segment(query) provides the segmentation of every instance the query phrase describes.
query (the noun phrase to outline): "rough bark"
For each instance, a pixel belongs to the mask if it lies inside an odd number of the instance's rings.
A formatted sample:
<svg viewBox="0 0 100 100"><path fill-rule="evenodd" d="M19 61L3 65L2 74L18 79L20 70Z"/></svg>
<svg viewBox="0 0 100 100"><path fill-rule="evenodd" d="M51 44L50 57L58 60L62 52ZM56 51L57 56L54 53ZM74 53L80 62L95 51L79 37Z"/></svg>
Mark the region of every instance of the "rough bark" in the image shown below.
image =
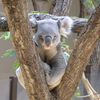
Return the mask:
<svg viewBox="0 0 100 100"><path fill-rule="evenodd" d="M98 68L100 65L100 56L99 58L100 54L100 38L99 40L90 58L88 65L91 66L92 70L91 69L92 73L92 74L96 73L98 69ZM86 9L89 14L92 14L94 10L94 7L92 7L92 8L85 4L87 1L85 0L81 0ZM96 0L95 2L97 2ZM92 2L93 2L93 1L92 0ZM90 2L89 1L89 3L90 3Z"/></svg>
<svg viewBox="0 0 100 100"><path fill-rule="evenodd" d="M50 7L49 14L52 14L54 8L56 4L56 0L53 0Z"/></svg>
<svg viewBox="0 0 100 100"><path fill-rule="evenodd" d="M56 4L53 10L53 14L52 12L53 15L61 16L65 16L69 13L70 7L72 3L73 0L56 0Z"/></svg>
<svg viewBox="0 0 100 100"><path fill-rule="evenodd" d="M38 0L32 0L32 4L33 4L34 11L40 11L40 9L36 1Z"/></svg>
<svg viewBox="0 0 100 100"><path fill-rule="evenodd" d="M74 26L72 28L72 32L75 33L80 33L82 31L86 24L88 20L89 19L79 18L72 18L74 22ZM64 16L56 16L48 14L40 13L32 13L34 14L29 14L30 19L31 17L35 17L37 21L38 20L49 19L59 20L58 19L66 17ZM9 31L8 25L5 17L0 17L0 31L2 32Z"/></svg>
<svg viewBox="0 0 100 100"><path fill-rule="evenodd" d="M20 65L23 75L24 80L27 93L30 100L49 100L51 99L49 91L46 85L46 83L44 79L44 75L42 70L39 66L39 64L37 54L34 45L31 35L30 27L28 17L27 8L26 4L27 6L26 0L2 0L6 14L9 27L11 34L13 45L16 51L18 60L20 64Z"/></svg>
<svg viewBox="0 0 100 100"><path fill-rule="evenodd" d="M97 43L97 42L100 37L100 27L99 29L100 23L100 17L99 19L100 13L100 3L98 7L97 7L92 15L89 20L87 25L86 26L85 30L83 31L81 36L77 42L74 50L69 60L67 68L61 83L58 87L57 90L59 92L57 92L59 100L70 100L74 93L76 89L78 83L81 78L83 72L85 67L86 67L87 64L90 57L91 53L92 52L94 48Z"/></svg>
<svg viewBox="0 0 100 100"><path fill-rule="evenodd" d="M87 3L91 3L92 5L92 1L85 0L81 0L85 7L89 15L91 15L93 11L95 8L94 6L90 7L91 6L87 5Z"/></svg>
<svg viewBox="0 0 100 100"><path fill-rule="evenodd" d="M85 16L84 17L85 13L85 8L81 0L79 1L80 3L80 11L79 18L84 18Z"/></svg>
<svg viewBox="0 0 100 100"><path fill-rule="evenodd" d="M89 61L88 65L92 66L91 67L92 74L94 74L95 75L99 69L98 69L100 65L100 38L93 52Z"/></svg>
<svg viewBox="0 0 100 100"><path fill-rule="evenodd" d="M53 100L52 97L49 92L43 77L44 76L41 68L39 67L38 62L37 54L35 50L33 40L32 42L31 32L30 30L28 18L26 10L26 1L24 0L2 0L4 5L5 10L7 17L7 19L13 42L15 50L16 50L18 59L21 66L21 68L25 82L27 92L30 99L31 100ZM85 67L88 62L90 55L97 42L97 41L100 37L100 27L99 29L100 23L100 18L99 20L100 12L100 4L96 9L92 16L89 20L84 31L82 32L82 36L80 37L72 54L70 58L69 63L64 76L60 85L58 86L57 91L58 100L70 100L75 91L76 88L79 80L80 80L82 73L83 72ZM42 15L41 19L43 17Z"/></svg>

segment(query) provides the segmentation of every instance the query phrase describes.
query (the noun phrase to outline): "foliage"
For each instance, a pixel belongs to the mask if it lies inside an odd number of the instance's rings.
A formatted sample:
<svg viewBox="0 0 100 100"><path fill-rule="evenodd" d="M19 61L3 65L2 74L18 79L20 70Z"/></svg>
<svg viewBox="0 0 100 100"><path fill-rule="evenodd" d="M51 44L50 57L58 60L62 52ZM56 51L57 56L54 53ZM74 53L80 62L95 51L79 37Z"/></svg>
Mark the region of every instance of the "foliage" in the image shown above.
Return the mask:
<svg viewBox="0 0 100 100"><path fill-rule="evenodd" d="M19 62L16 60L13 65L13 68L16 69L19 67Z"/></svg>
<svg viewBox="0 0 100 100"><path fill-rule="evenodd" d="M7 40L11 39L10 32L8 32L4 33L4 34L0 36L0 39L3 38L6 40L9 39Z"/></svg>
<svg viewBox="0 0 100 100"><path fill-rule="evenodd" d="M64 39L62 39L62 46L63 54L66 60L68 60L72 51L73 50L70 50L68 45L66 45L66 40ZM1 56L2 58L7 56L14 57L16 56L16 53L14 49L8 49L10 50L6 50L6 52ZM4 34L0 36L0 39L4 38L4 40L10 40L11 39L10 32L8 32L4 33ZM18 61L15 61L13 65L14 70L15 69L19 67L19 65ZM38 11L37 10L37 12L38 12ZM34 13L35 13L35 12L34 11ZM67 52L68 52L68 53L67 54Z"/></svg>
<svg viewBox="0 0 100 100"><path fill-rule="evenodd" d="M16 53L14 49L8 49L10 50L6 50L6 52L0 57L2 58L7 56L14 57L16 56ZM4 38L4 40L10 40L11 39L10 32L8 32L4 33L4 34L0 36L0 39ZM18 61L15 61L13 65L14 70L15 69L19 67L19 65Z"/></svg>
<svg viewBox="0 0 100 100"><path fill-rule="evenodd" d="M97 2L93 0L86 0L89 1L85 3L86 6L87 4L90 8L95 7L97 6ZM100 0L97 1L100 2Z"/></svg>
<svg viewBox="0 0 100 100"><path fill-rule="evenodd" d="M88 15L84 17L87 19L89 19L90 15Z"/></svg>
<svg viewBox="0 0 100 100"><path fill-rule="evenodd" d="M70 50L68 45L66 45L66 39L62 39L62 45L63 55L66 60L68 60L72 51L73 50ZM7 56L14 57L16 56L16 53L14 49L8 49L10 50L6 50L6 52L1 56L2 58ZM0 39L4 38L4 40L10 40L11 39L10 32L8 32L4 33L4 34L0 36ZM16 60L13 65L13 69L17 69L19 66L19 62ZM74 95L76 98L80 92L78 89L77 89Z"/></svg>
<svg viewBox="0 0 100 100"><path fill-rule="evenodd" d="M86 2L85 5L88 5L91 9L94 5L92 2L92 0L87 0L90 2Z"/></svg>
<svg viewBox="0 0 100 100"><path fill-rule="evenodd" d="M68 60L72 51L73 50L70 50L68 45L66 45L66 39L62 39L62 46L63 54L66 60ZM16 53L14 49L8 49L10 50L6 50L5 54L4 54L0 57L7 57L5 56L15 57L16 55ZM8 32L4 33L4 34L0 36L0 40L2 38L4 38L4 40L10 40L11 39L10 32ZM86 0L89 1L84 4L87 5L91 8L94 6L94 8L97 4L98 3L93 0ZM19 67L19 62L17 61L15 61L13 65L14 70L15 69ZM78 87L75 92L74 97L78 97L76 96L80 95L80 91ZM32 11L29 13L46 13L46 11ZM88 15L84 18L88 18L87 19L91 16ZM76 16L72 16L75 17L76 19ZM100 0L97 1L100 2Z"/></svg>
<svg viewBox="0 0 100 100"><path fill-rule="evenodd" d="M76 92L75 90L74 97L77 98L81 93L79 87L77 87Z"/></svg>
<svg viewBox="0 0 100 100"><path fill-rule="evenodd" d="M66 60L68 60L70 56L69 52L68 54L69 47L70 46L66 45L66 39L62 39L62 45L63 55Z"/></svg>
<svg viewBox="0 0 100 100"><path fill-rule="evenodd" d="M46 11L32 11L29 13L46 13Z"/></svg>
<svg viewBox="0 0 100 100"><path fill-rule="evenodd" d="M67 52L67 50L69 47L70 46L66 45L66 40L64 39L62 39L62 45L63 55L66 60L68 60L70 56Z"/></svg>
<svg viewBox="0 0 100 100"><path fill-rule="evenodd" d="M62 40L62 50L65 55L66 55L67 52L67 55L70 55L72 51L73 50L70 50L68 45L66 45L66 39L64 37Z"/></svg>
<svg viewBox="0 0 100 100"><path fill-rule="evenodd" d="M7 52L5 53L0 57L5 57L10 55L10 57L14 57L16 54L15 50L14 49L10 49L5 51Z"/></svg>

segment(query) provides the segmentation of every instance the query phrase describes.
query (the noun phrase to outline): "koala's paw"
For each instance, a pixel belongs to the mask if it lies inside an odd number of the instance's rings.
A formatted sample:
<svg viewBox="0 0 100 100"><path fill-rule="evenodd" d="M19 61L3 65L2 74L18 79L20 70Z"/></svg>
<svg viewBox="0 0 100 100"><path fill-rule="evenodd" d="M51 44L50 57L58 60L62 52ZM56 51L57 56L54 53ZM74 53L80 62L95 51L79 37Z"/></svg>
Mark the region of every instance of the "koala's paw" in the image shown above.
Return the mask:
<svg viewBox="0 0 100 100"><path fill-rule="evenodd" d="M50 66L45 63L43 68L44 68L45 73L51 74L50 73L51 71Z"/></svg>

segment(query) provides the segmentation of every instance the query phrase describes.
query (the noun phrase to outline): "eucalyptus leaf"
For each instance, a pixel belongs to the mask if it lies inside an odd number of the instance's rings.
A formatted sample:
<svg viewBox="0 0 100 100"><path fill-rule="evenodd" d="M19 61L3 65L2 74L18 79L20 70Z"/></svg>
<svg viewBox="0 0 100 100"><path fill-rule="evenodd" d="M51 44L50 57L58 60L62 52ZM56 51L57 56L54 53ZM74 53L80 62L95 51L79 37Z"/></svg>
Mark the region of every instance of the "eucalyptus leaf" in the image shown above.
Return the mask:
<svg viewBox="0 0 100 100"><path fill-rule="evenodd" d="M9 39L11 39L10 32L8 32L4 33L4 34L0 36L0 39L3 38L6 40Z"/></svg>
<svg viewBox="0 0 100 100"><path fill-rule="evenodd" d="M46 13L46 11L32 11L29 13Z"/></svg>
<svg viewBox="0 0 100 100"><path fill-rule="evenodd" d="M79 89L79 88L78 86L74 94L74 97L77 98L81 93Z"/></svg>
<svg viewBox="0 0 100 100"><path fill-rule="evenodd" d="M62 46L68 48L69 46L65 44L62 44Z"/></svg>
<svg viewBox="0 0 100 100"><path fill-rule="evenodd" d="M13 65L13 68L16 69L19 67L19 62L17 61L15 61Z"/></svg>
<svg viewBox="0 0 100 100"><path fill-rule="evenodd" d="M16 56L16 52L14 50L10 55L10 57L15 57Z"/></svg>
<svg viewBox="0 0 100 100"><path fill-rule="evenodd" d="M14 49L10 49L5 51L7 52L0 57L5 57L11 55L14 51L15 53Z"/></svg>
<svg viewBox="0 0 100 100"><path fill-rule="evenodd" d="M67 52L63 52L63 55L66 60L68 60L70 56Z"/></svg>

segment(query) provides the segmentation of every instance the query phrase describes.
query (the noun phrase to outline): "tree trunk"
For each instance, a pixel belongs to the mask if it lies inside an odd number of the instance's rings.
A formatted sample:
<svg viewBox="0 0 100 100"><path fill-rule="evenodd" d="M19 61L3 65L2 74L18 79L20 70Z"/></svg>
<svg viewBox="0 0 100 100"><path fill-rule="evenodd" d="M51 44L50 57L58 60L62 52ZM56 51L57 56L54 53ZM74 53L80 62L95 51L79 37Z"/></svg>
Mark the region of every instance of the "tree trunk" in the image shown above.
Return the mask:
<svg viewBox="0 0 100 100"><path fill-rule="evenodd" d="M53 15L61 16L65 16L69 13L70 7L72 3L73 0L56 0L56 2L55 6L53 10L53 14L52 12Z"/></svg>
<svg viewBox="0 0 100 100"><path fill-rule="evenodd" d="M4 5L4 7L6 14L9 27L11 34L14 47L17 53L17 57L20 64L24 79L27 93L30 100L53 100L55 99L50 93L47 88L44 76L43 71L41 67L39 67L39 64L37 55L38 55L35 50L34 44L31 35L30 26L29 24L26 6L26 0L2 0ZM70 57L68 66L65 73L61 83L60 84L57 88L56 90L57 92L57 100L70 100L74 93L78 83L81 77L85 67L88 62L90 55L97 42L97 41L100 37L100 30L99 26L100 20L99 18L100 14L100 4L96 9L92 16L89 20L84 31L83 30L82 35L79 39L73 52Z"/></svg>
<svg viewBox="0 0 100 100"><path fill-rule="evenodd" d="M79 0L80 4L80 11L79 18L84 18L85 16L85 8L81 0Z"/></svg>
<svg viewBox="0 0 100 100"><path fill-rule="evenodd" d="M99 58L100 52L100 38L99 40L90 58L88 65L91 66L92 71L91 69L92 73L92 74L96 73L100 65L100 56ZM87 3L85 2L92 3L90 2L85 0L81 0L87 11L90 15L92 14L95 8L94 9L94 5L92 8L84 3ZM97 2L96 0L95 2ZM92 2L93 2L93 1L92 0Z"/></svg>
<svg viewBox="0 0 100 100"><path fill-rule="evenodd" d="M37 0L32 0L32 4L33 4L34 11L40 11L40 9L36 1Z"/></svg>
<svg viewBox="0 0 100 100"><path fill-rule="evenodd" d="M32 31L31 31L28 18L27 8L26 4L27 6L26 0L2 0L6 14L9 27L11 34L13 45L16 51L18 60L19 61L23 76L27 93L30 100L49 100L51 99L50 94L45 81L43 71L39 65L38 59L34 44L31 35L32 37Z"/></svg>
<svg viewBox="0 0 100 100"><path fill-rule="evenodd" d="M86 67L87 64L89 60L91 54L93 50L96 45L98 40L100 37L100 27L99 29L100 25L97 23L100 23L100 17L99 19L100 13L100 3L98 7L97 6L94 12L90 18L87 25L86 26L85 30L80 34L82 34L78 41L77 41L74 51L73 51L69 60L67 68L61 83L58 87L57 89L58 93L57 91L58 98L61 98L58 100L70 100L74 93L78 84L79 80L80 80L85 67Z"/></svg>

